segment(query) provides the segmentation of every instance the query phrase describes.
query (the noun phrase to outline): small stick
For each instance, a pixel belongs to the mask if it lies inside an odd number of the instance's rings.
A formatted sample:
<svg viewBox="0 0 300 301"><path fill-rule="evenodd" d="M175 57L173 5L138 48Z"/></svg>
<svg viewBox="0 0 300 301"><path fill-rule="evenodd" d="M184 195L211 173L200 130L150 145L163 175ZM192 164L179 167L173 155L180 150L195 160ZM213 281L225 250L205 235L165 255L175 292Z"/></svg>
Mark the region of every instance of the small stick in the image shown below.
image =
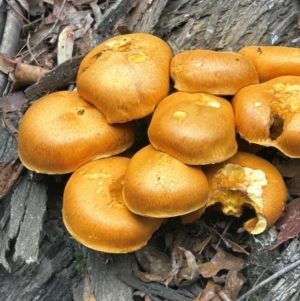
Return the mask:
<svg viewBox="0 0 300 301"><path fill-rule="evenodd" d="M268 283L275 279L292 270L298 266L300 265L300 259L282 269L271 276L263 281L259 284L251 289L236 300L237 301L242 301L246 299L249 296L261 288Z"/></svg>

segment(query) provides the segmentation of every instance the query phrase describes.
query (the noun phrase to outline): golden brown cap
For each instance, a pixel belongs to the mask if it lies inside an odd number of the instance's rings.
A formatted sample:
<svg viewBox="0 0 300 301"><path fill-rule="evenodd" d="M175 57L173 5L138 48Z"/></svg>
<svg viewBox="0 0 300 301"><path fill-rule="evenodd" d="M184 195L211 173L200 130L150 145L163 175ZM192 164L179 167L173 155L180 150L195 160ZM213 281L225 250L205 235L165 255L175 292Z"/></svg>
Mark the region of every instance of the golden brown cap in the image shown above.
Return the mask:
<svg viewBox="0 0 300 301"><path fill-rule="evenodd" d="M248 46L241 49L238 53L244 56L251 60L255 66L258 73L259 79L262 82L281 76L290 75L300 76L300 49L295 47L275 46Z"/></svg>
<svg viewBox="0 0 300 301"><path fill-rule="evenodd" d="M286 155L290 157L300 157L300 77L296 76L282 76L263 83L246 87L240 90L233 98L232 103L234 109L237 129L242 138L250 142L262 145L275 147L281 151Z"/></svg>
<svg viewBox="0 0 300 301"><path fill-rule="evenodd" d="M248 85L258 83L258 77L257 72L252 62L245 57L237 53L231 52L220 52L209 50L202 50L192 50L183 52L174 56L171 62L171 77L174 81L175 87L178 91L189 92L200 92L218 95L233 95L240 89Z"/></svg>
<svg viewBox="0 0 300 301"><path fill-rule="evenodd" d="M155 107L169 92L169 68L171 59L173 56L171 49L164 41L159 38L149 34L139 33L117 36L103 42L86 55L80 65L77 78L77 88L80 95L88 101L95 105L105 116L109 123L122 123L131 120L141 118L153 112Z"/></svg>
<svg viewBox="0 0 300 301"><path fill-rule="evenodd" d="M150 145L149 145L138 151L132 158L125 174L123 193L126 206L133 212L140 215L145 216L165 218L182 215L198 209L206 205L208 194L208 190L207 181L200 167L194 167L188 166L167 154L156 150Z"/></svg>
<svg viewBox="0 0 300 301"><path fill-rule="evenodd" d="M100 111L80 97L77 92L62 91L49 94L36 101L26 112L20 124L18 140L18 150L19 156L22 162L28 169L39 173L54 174L60 174L72 172L80 166L87 162L98 158L111 156L120 153L128 148L133 144L135 137L135 131L133 123L109 125Z"/></svg>
<svg viewBox="0 0 300 301"><path fill-rule="evenodd" d="M260 234L266 229L272 226L279 218L283 212L287 196L286 188L283 180L278 170L269 162L259 157L252 154L242 152L238 152L236 155L222 163L204 166L203 169L208 181L210 190L210 195L207 207L217 203L221 204L224 214L239 217L242 215L244 207L254 208L255 216L244 223L244 228L249 232L253 234Z"/></svg>
<svg viewBox="0 0 300 301"><path fill-rule="evenodd" d="M123 201L122 192L124 174L131 159L117 156L103 159L90 162L77 169L72 175L66 185L63 198L63 220L66 227L70 234L80 243L92 249L104 252L113 253L123 253L132 252L137 250L144 246L151 237L154 231L158 229L162 223L163 219L155 219L143 217L134 214L128 210Z"/></svg>
<svg viewBox="0 0 300 301"><path fill-rule="evenodd" d="M149 139L154 148L167 153L173 156L184 163L194 165L200 165L214 163L223 161L234 155L237 150L237 144L235 136L235 126L233 110L231 104L225 99L212 95L201 93L195 93L177 92L168 96L159 104L154 113L148 131Z"/></svg>

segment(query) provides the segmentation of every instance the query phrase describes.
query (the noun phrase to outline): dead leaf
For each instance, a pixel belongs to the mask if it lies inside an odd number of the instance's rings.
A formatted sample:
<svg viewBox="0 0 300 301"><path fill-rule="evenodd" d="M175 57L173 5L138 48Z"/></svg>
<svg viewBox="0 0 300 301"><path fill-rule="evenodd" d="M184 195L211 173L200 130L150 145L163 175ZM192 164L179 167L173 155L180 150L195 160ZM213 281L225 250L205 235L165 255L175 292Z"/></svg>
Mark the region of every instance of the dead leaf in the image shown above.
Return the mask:
<svg viewBox="0 0 300 301"><path fill-rule="evenodd" d="M277 237L275 244L270 247L269 250L276 248L277 246L286 241L297 236L300 232L300 198L296 198L287 204L285 208L285 211L281 218L277 221L276 226L276 228L280 230L280 231Z"/></svg>
<svg viewBox="0 0 300 301"><path fill-rule="evenodd" d="M166 277L171 270L172 268L171 259L164 253L159 251L154 247L150 245L148 245L135 252L135 255L138 261L138 262L141 266L147 273L160 275L162 278Z"/></svg>
<svg viewBox="0 0 300 301"><path fill-rule="evenodd" d="M217 300L221 301L221 299L217 296L217 292L221 290L221 286L218 284L214 283L214 282L209 280L205 288L193 301L212 301L210 300L219 301Z"/></svg>
<svg viewBox="0 0 300 301"><path fill-rule="evenodd" d="M239 272L235 270L230 270L227 275L225 284L224 291L228 297L232 300L236 300L238 296L239 292L243 285L246 281L245 277Z"/></svg>
<svg viewBox="0 0 300 301"><path fill-rule="evenodd" d="M73 25L68 25L70 26L65 27L59 35L58 42L58 52L57 57L58 65L72 58L74 43L74 30L77 28Z"/></svg>
<svg viewBox="0 0 300 301"><path fill-rule="evenodd" d="M193 251L196 252L200 252L200 254L203 250L209 243L212 240L213 236L214 235L211 235L199 243L194 246Z"/></svg>
<svg viewBox="0 0 300 301"><path fill-rule="evenodd" d="M26 64L19 62L18 62L15 67L14 72L10 73L9 77L13 83L13 90L15 90L20 87L25 86L29 86L33 84L40 78L50 70L36 66Z"/></svg>
<svg viewBox="0 0 300 301"><path fill-rule="evenodd" d="M291 178L295 176L298 171L299 173L300 167L300 159L298 158L291 158L293 159L289 159L286 161L278 163L275 163L274 165L279 171L283 177L287 177Z"/></svg>
<svg viewBox="0 0 300 301"><path fill-rule="evenodd" d="M199 272L198 265L196 262L195 256L188 250L182 247L177 247L172 253L172 269L168 275L164 280L164 283L168 286L175 285L181 287L186 286L196 281L199 277Z"/></svg>
<svg viewBox="0 0 300 301"><path fill-rule="evenodd" d="M244 264L244 260L240 258L234 256L226 252L221 248L219 248L215 256L212 258L210 262L204 263L199 265L199 271L201 275L205 278L209 278L216 275L219 271L224 269L227 270L236 270L238 271L243 268Z"/></svg>
<svg viewBox="0 0 300 301"><path fill-rule="evenodd" d="M14 70L16 63L16 61L13 61L8 55L4 53L0 53L0 71L6 74Z"/></svg>
<svg viewBox="0 0 300 301"><path fill-rule="evenodd" d="M289 178L286 182L286 186L290 195L293 196L300 196L300 172L298 171L295 176L290 179Z"/></svg>
<svg viewBox="0 0 300 301"><path fill-rule="evenodd" d="M249 254L244 248L227 237L226 238L227 234L223 235L223 239L225 240L227 245L231 247L231 249L235 252L243 253L247 255L249 255Z"/></svg>

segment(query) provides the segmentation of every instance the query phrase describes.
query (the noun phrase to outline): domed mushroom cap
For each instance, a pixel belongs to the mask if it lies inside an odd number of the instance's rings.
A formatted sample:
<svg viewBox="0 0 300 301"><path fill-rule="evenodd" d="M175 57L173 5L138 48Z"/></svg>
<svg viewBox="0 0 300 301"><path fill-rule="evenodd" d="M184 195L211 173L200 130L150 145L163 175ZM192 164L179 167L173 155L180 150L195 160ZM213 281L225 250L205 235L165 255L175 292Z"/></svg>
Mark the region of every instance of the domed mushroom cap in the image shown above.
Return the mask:
<svg viewBox="0 0 300 301"><path fill-rule="evenodd" d="M171 62L171 77L175 83L175 88L179 91L196 93L200 92L218 95L233 95L240 89L248 85L258 83L258 77L257 72L252 62L247 58L237 53L231 52L220 52L200 49L198 50L192 50L183 52L174 56Z"/></svg>
<svg viewBox="0 0 300 301"><path fill-rule="evenodd" d="M80 95L88 101L95 105L105 116L109 123L120 123L135 119L141 118L153 112L155 107L169 92L169 68L171 59L173 55L169 45L159 38L152 35L141 33L135 33L126 35L117 36L103 42L86 55L80 65L77 78L77 88Z"/></svg>
<svg viewBox="0 0 300 301"><path fill-rule="evenodd" d="M250 142L262 145L275 147L281 151L286 155L290 157L300 157L300 77L296 76L282 76L263 83L246 87L240 90L234 97L232 101L232 105L234 110L237 130L242 138Z"/></svg>
<svg viewBox="0 0 300 301"><path fill-rule="evenodd" d="M159 228L163 220L148 218L136 215L129 211L125 205L122 196L123 180L130 158L116 156L102 159L90 162L82 166L73 173L66 185L63 198L63 207L62 211L64 224L71 235L80 243L92 249L104 252L113 253L124 253L136 251L144 246L151 237L155 230Z"/></svg>
<svg viewBox="0 0 300 301"><path fill-rule="evenodd" d="M253 209L255 213L254 217L244 223L244 228L249 232L253 234L260 234L266 229L272 226L279 218L283 212L287 196L287 191L283 180L278 170L269 162L257 156L248 153L238 152L236 155L222 163L204 166L203 169L209 183L210 195L207 203L207 207L211 206L217 203L222 205L223 214L239 217L242 215L244 207L249 207Z"/></svg>
<svg viewBox="0 0 300 301"><path fill-rule="evenodd" d="M223 161L234 155L237 151L237 147L235 126L233 110L231 104L225 99L212 95L201 93L193 93L177 92L168 96L159 104L154 113L148 131L149 139L154 148L169 154L186 164L199 165L214 163Z"/></svg>
<svg viewBox="0 0 300 301"><path fill-rule="evenodd" d="M200 167L193 167L186 165L168 154L155 150L150 144L140 150L132 157L125 175L123 193L125 204L134 213L144 216L164 218L182 215L198 209L206 205L208 194L208 190L207 181Z"/></svg>
<svg viewBox="0 0 300 301"><path fill-rule="evenodd" d="M133 123L109 125L100 111L80 97L77 92L62 91L49 94L36 101L27 111L21 121L18 138L18 150L19 156L22 162L28 169L39 173L52 174L60 174L72 172L80 166L89 161L99 158L111 156L120 153L128 148L133 144L135 137L135 131Z"/></svg>
<svg viewBox="0 0 300 301"><path fill-rule="evenodd" d="M289 75L300 76L300 49L295 47L275 46L248 46L241 49L238 53L244 56L251 60L255 67L258 73L259 79L262 82L281 76Z"/></svg>

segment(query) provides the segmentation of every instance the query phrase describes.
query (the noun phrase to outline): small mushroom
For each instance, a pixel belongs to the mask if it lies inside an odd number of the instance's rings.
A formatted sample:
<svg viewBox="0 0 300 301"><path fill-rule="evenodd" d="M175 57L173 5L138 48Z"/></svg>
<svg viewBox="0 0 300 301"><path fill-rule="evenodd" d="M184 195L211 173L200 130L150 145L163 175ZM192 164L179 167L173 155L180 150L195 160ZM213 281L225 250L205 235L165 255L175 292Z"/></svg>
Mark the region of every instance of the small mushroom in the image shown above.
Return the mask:
<svg viewBox="0 0 300 301"><path fill-rule="evenodd" d="M40 173L51 174L62 174L71 172L87 162L99 158L111 156L122 152L127 149L134 143L135 137L135 128L132 122L124 124L109 125L106 121L102 113L92 105L81 98L77 92L62 91L49 94L36 101L27 111L20 123L18 139L18 151L20 159L27 169Z"/></svg>
<svg viewBox="0 0 300 301"><path fill-rule="evenodd" d="M166 42L159 38L150 34L138 33L116 36L103 42L86 55L80 64L77 79L77 88L80 95L85 99L96 106L105 116L109 123L121 123L146 116L153 112L155 107L169 92L170 73L169 68L171 59L173 56L171 49Z"/></svg>
<svg viewBox="0 0 300 301"><path fill-rule="evenodd" d="M136 215L127 209L122 196L122 192L124 175L129 163L130 159L124 157L116 156L90 162L82 166L73 173L66 185L63 197L63 207L62 211L64 224L71 235L80 243L94 250L110 253L125 253L135 251L143 247L162 223L163 219L158 218L154 219Z"/></svg>
<svg viewBox="0 0 300 301"><path fill-rule="evenodd" d="M240 54L246 57L251 60L257 70L260 82L268 81L269 80L281 76L289 75L300 76L300 49L295 47L275 46L246 46L239 51L239 55Z"/></svg>
<svg viewBox="0 0 300 301"><path fill-rule="evenodd" d="M287 191L282 177L277 169L269 162L259 157L252 154L242 152L238 152L236 155L222 163L211 165L203 166L203 170L207 178L210 191L209 199L207 203L207 207L211 206L215 204L220 204L224 214L239 217L243 214L244 207L248 207L254 210L254 216L244 223L244 229L253 234L260 234L266 229L272 226L279 218L282 215L287 197Z"/></svg>
<svg viewBox="0 0 300 301"><path fill-rule="evenodd" d="M218 95L233 95L240 89L248 85L258 83L258 77L257 72L252 62L247 58L235 52L220 52L209 50L198 49L196 50L185 51L175 56L174 57L171 62L171 77L174 81L175 87L178 91L189 92L195 93L200 92Z"/></svg>
<svg viewBox="0 0 300 301"><path fill-rule="evenodd" d="M129 210L139 215L160 218L167 218L182 215L198 209L206 205L208 194L208 184L200 166L194 167L185 164L165 153L155 150L150 144L140 150L132 157L125 175L123 193L125 203Z"/></svg>
<svg viewBox="0 0 300 301"><path fill-rule="evenodd" d="M271 146L277 148L286 155L290 157L300 157L300 77L296 76L282 76L263 83L249 86L242 89L235 95L232 101L232 105L234 110L237 130L241 137L249 142L265 146Z"/></svg>
<svg viewBox="0 0 300 301"><path fill-rule="evenodd" d="M209 164L223 161L234 155L237 150L236 134L234 116L233 110L231 104L224 98L202 93L196 93L176 92L166 97L157 107L150 122L148 130L149 139L154 148L169 154L186 164L197 165Z"/></svg>

